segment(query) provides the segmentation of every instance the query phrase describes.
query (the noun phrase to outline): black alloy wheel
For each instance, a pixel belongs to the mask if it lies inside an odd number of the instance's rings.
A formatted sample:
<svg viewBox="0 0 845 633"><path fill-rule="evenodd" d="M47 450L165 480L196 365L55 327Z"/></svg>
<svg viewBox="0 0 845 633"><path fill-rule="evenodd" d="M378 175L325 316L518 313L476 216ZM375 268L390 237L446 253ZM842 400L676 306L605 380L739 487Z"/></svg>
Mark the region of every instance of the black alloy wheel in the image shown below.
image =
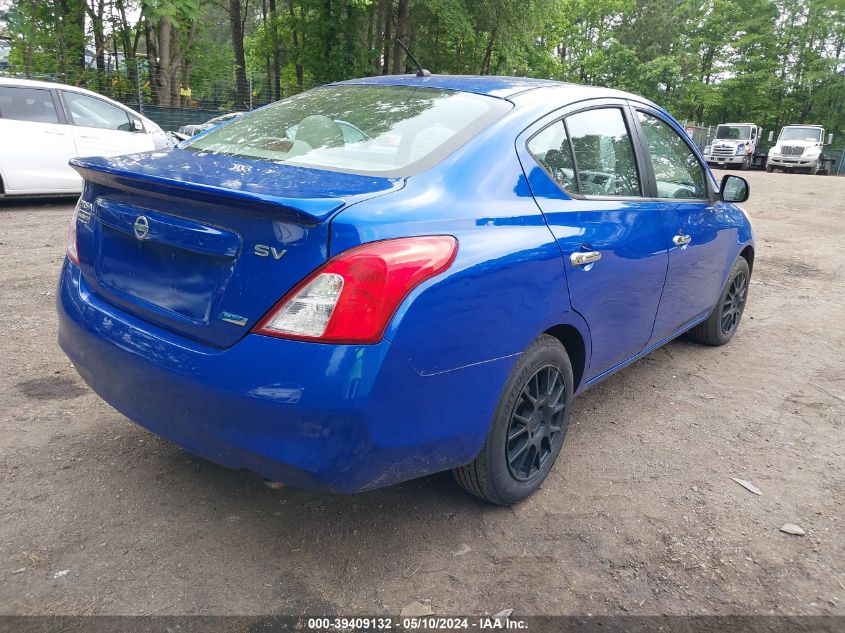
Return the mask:
<svg viewBox="0 0 845 633"><path fill-rule="evenodd" d="M744 271L740 271L733 277L722 305L721 318L720 320L722 333L726 335L732 334L736 328L742 315L747 297L748 285L748 278Z"/></svg>
<svg viewBox="0 0 845 633"><path fill-rule="evenodd" d="M489 502L500 505L510 505L519 502L538 490L550 472L562 448L567 431L575 385L572 366L566 349L558 339L548 334L542 334L530 344L520 356L505 382L486 439L474 461L452 470L456 481L469 492Z"/></svg>
<svg viewBox="0 0 845 633"><path fill-rule="evenodd" d="M716 305L706 320L692 328L688 333L689 337L703 344L717 346L724 345L729 342L738 329L747 301L751 271L748 260L740 255L735 262Z"/></svg>
<svg viewBox="0 0 845 633"><path fill-rule="evenodd" d="M559 370L552 366L546 366L537 370L527 381L514 408L507 433L506 451L508 467L512 476L519 481L528 481L540 473L547 460L557 452L558 444L562 441L564 416L566 405L564 400L565 390L564 382Z"/></svg>

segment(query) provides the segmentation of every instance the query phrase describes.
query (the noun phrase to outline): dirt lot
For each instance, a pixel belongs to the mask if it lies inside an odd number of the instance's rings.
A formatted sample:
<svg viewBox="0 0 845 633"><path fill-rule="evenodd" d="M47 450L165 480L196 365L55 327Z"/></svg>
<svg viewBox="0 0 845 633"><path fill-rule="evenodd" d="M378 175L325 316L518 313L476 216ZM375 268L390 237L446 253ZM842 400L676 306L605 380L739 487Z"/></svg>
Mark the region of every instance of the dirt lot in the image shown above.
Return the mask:
<svg viewBox="0 0 845 633"><path fill-rule="evenodd" d="M328 496L290 489L270 490L255 475L230 471L197 458L133 425L87 389L57 346L54 294L72 202L0 204L0 614L208 614L395 613L416 599L440 614L494 613L512 607L516 614L845 614L845 333L845 178L752 173L749 209L758 235L758 251L746 316L736 338L726 348L707 348L677 340L576 399L573 424L556 468L539 494L512 510L488 506L461 492L445 474L358 496ZM764 494L755 497L730 478L750 479ZM791 536L778 531L784 523L800 524L807 535Z"/></svg>

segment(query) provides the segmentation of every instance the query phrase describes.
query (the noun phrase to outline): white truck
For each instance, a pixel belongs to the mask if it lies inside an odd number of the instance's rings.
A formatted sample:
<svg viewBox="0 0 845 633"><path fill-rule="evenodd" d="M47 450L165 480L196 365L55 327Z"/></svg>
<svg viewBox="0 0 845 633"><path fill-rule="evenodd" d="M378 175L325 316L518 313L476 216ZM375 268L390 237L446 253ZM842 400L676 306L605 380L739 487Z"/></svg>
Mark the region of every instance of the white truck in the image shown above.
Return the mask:
<svg viewBox="0 0 845 633"><path fill-rule="evenodd" d="M766 171L770 173L776 169L781 169L785 171L802 170L810 174L825 173L829 170L827 164L833 161L822 153L825 142L825 131L823 127L818 125L789 125L782 128L776 143L769 151L766 164ZM834 136L830 133L827 137L827 144L831 144ZM770 132L770 140L773 133Z"/></svg>
<svg viewBox="0 0 845 633"><path fill-rule="evenodd" d="M746 170L751 167L756 147L762 133L762 128L752 123L725 123L717 126L714 137L709 140L704 150L704 157L710 166L728 167L737 166L742 170Z"/></svg>

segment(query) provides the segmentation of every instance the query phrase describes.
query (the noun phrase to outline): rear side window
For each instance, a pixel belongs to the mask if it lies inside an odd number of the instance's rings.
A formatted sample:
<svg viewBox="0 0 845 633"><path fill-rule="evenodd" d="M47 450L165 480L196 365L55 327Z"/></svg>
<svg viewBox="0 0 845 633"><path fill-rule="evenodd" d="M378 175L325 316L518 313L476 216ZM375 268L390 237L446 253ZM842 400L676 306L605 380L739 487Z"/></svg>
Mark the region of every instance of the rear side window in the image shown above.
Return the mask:
<svg viewBox="0 0 845 633"><path fill-rule="evenodd" d="M636 197L641 196L641 188L632 140L624 119L621 109L613 107L592 109L574 114L566 118L566 125L572 144L580 189L582 195Z"/></svg>
<svg viewBox="0 0 845 633"><path fill-rule="evenodd" d="M491 97L456 91L409 86L346 85L324 87L300 94L241 117L190 142L186 149L197 152L238 156L355 173L385 176L410 176L436 164L510 109L509 102Z"/></svg>
<svg viewBox="0 0 845 633"><path fill-rule="evenodd" d="M707 195L703 167L689 146L676 131L657 117L638 111L638 117L650 155L656 180L658 198L686 198L705 199Z"/></svg>
<svg viewBox="0 0 845 633"><path fill-rule="evenodd" d="M79 126L113 130L129 131L132 129L128 114L123 110L102 100L82 94L67 91L63 91L62 95L67 109L70 114L73 124Z"/></svg>
<svg viewBox="0 0 845 633"><path fill-rule="evenodd" d="M14 87L2 86L0 90L0 118L45 123L60 123L50 90L42 89L23 87Z"/></svg>
<svg viewBox="0 0 845 633"><path fill-rule="evenodd" d="M530 139L527 145L529 152L547 172L557 184L569 193L579 193L578 187L575 181L575 172L571 149L565 126L562 121L558 121L544 129Z"/></svg>

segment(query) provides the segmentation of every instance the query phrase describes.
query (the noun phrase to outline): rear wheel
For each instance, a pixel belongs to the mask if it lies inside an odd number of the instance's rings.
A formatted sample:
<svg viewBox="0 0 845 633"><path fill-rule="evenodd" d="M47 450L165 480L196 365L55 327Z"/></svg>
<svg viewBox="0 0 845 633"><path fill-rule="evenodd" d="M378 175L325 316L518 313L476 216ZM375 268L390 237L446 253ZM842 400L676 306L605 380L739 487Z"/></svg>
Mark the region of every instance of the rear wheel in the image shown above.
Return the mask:
<svg viewBox="0 0 845 633"><path fill-rule="evenodd" d="M542 335L520 356L507 381L499 400L492 424L482 450L474 461L467 465L453 470L453 474L458 483L469 492L494 504L510 505L523 500L539 488L549 473L559 453L568 427L573 393L573 372L566 350L558 340L548 335Z"/></svg>
<svg viewBox="0 0 845 633"><path fill-rule="evenodd" d="M748 263L744 257L739 257L734 265L729 277L728 282L721 295L719 301L708 319L693 328L689 332L690 337L703 344L717 346L727 344L736 332L746 304L750 277L750 269Z"/></svg>

